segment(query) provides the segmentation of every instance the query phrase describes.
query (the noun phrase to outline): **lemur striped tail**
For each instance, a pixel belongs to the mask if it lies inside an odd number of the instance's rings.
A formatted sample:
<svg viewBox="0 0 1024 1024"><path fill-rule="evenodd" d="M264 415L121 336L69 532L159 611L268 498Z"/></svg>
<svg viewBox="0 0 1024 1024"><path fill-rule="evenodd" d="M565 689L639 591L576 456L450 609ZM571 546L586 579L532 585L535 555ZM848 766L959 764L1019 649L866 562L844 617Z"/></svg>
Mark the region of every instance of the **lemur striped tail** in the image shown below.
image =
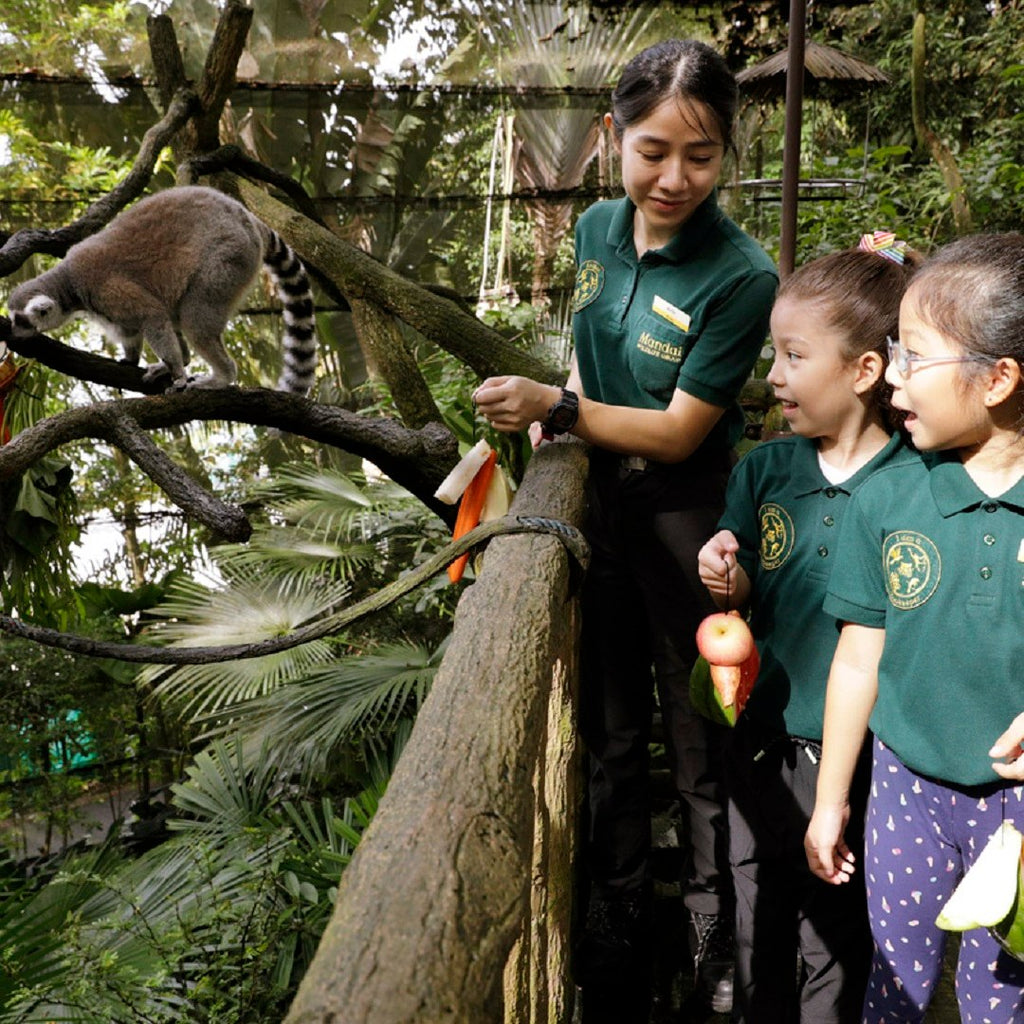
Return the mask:
<svg viewBox="0 0 1024 1024"><path fill-rule="evenodd" d="M317 360L314 309L309 280L304 267L292 249L272 230L268 228L268 239L263 260L274 278L279 296L283 304L285 330L283 342L283 369L277 385L278 389L305 395L313 385Z"/></svg>

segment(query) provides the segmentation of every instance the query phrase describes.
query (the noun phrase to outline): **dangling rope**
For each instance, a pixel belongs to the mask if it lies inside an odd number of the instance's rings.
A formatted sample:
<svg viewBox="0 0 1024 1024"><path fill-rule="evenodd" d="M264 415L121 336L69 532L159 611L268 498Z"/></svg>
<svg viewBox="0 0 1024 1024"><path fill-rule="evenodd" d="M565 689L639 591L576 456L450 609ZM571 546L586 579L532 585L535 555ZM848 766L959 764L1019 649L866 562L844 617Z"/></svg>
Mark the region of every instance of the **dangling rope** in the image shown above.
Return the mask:
<svg viewBox="0 0 1024 1024"><path fill-rule="evenodd" d="M354 605L284 636L246 644L210 647L166 647L126 644L97 640L33 625L7 616L0 616L0 632L78 654L137 663L173 664L206 664L259 657L280 652L340 631L357 619L380 610L426 581L464 553L496 536L529 533L553 535L563 543L580 569L585 569L589 559L589 546L580 531L564 521L536 516L506 516L482 524L450 543L405 575Z"/></svg>

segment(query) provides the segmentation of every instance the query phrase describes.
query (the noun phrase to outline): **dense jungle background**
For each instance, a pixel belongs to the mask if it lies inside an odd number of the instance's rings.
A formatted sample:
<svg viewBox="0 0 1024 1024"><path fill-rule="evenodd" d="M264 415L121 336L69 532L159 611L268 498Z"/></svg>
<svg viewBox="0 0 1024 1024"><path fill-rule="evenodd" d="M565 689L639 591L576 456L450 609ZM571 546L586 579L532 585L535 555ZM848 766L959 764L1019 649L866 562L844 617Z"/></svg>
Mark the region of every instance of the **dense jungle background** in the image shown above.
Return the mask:
<svg viewBox="0 0 1024 1024"><path fill-rule="evenodd" d="M627 57L660 37L695 35L720 47L743 80L740 132L721 195L728 213L778 256L785 81L760 65L786 48L788 2L686 3L257 0L232 87L206 136L157 148L146 191L167 187L218 143L233 147L212 170L247 168L321 227L393 273L390 286L452 309L446 330L382 315L312 264L322 357L313 403L357 417L369 433L330 445L211 408L161 424L152 441L200 487L245 512L252 536L231 538L190 514L96 427L45 443L32 459L0 473L0 613L102 640L198 646L272 639L366 597L431 556L450 536L451 519L430 495L461 452L486 435L515 483L530 456L527 444L487 434L468 397L480 375L507 367L560 379L568 363L574 216L596 199L620 195L614 153L598 122ZM442 656L461 589L440 576L340 634L251 661L157 667L86 657L6 636L0 649L0 1022L280 1022L324 932L340 877L385 788ZM1022 0L882 0L866 3L810 2L807 39L857 59L873 73L808 72L804 110L796 263L854 243L863 231L890 229L924 252L961 233L1018 229L1024 221L1024 10ZM0 15L0 295L53 263L59 248L20 244L27 232L70 225L126 181L172 101L171 85L203 81L223 6L201 0L7 0ZM0 350L1 442L12 447L33 427L120 396L120 389ZM262 289L254 292L227 337L245 387L271 387L279 368L280 313ZM155 15L171 26L182 56L177 83L158 67ZM81 352L117 357L92 326L74 325L60 339ZM497 347L486 358L474 347L471 318ZM116 822L105 842L89 815Z"/></svg>

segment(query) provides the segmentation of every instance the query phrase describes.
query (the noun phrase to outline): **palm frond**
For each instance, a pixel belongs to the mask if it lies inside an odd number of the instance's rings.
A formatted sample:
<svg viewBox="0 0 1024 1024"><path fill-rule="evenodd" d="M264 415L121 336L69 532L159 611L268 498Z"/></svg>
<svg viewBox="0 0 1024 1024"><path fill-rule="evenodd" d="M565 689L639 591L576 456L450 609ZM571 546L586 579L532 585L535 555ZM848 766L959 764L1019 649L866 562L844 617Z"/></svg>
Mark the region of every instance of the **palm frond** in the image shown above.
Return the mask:
<svg viewBox="0 0 1024 1024"><path fill-rule="evenodd" d="M254 565L236 569L228 586L211 589L191 580L175 586L170 598L154 611L165 619L153 635L176 647L212 646L251 643L288 634L303 624L320 619L336 608L347 592L346 585L321 581L283 587L280 580ZM285 682L334 657L330 640L318 640L269 656L207 665L185 666L169 670L158 666L147 667L139 674L142 681L155 685L154 696L169 700L187 714L208 714L269 693Z"/></svg>
<svg viewBox="0 0 1024 1024"><path fill-rule="evenodd" d="M175 807L190 817L173 819L168 825L172 830L190 831L215 825L218 830L226 830L229 834L240 829L267 825L266 813L275 774L267 759L256 758L248 768L243 747L239 742L218 741L196 755L192 764L186 770L187 780L171 786Z"/></svg>
<svg viewBox="0 0 1024 1024"><path fill-rule="evenodd" d="M273 523L257 530L246 545L225 545L217 549L217 563L225 574L258 566L261 572L281 577L286 590L308 579L348 580L382 559L395 544L422 539L424 521L429 514L409 492L389 481L364 483L342 473L306 465L287 468L271 481L262 482L253 492L268 509Z"/></svg>
<svg viewBox="0 0 1024 1024"><path fill-rule="evenodd" d="M206 735L217 736L236 730L244 738L246 761L261 757L274 764L282 774L294 774L306 780L327 772L344 748L355 745L374 753L392 736L403 717L411 717L427 695L446 647L447 639L432 650L413 642L393 642L364 655L351 655L338 662L319 667L300 680L290 682L268 696L234 709L230 723L214 724Z"/></svg>

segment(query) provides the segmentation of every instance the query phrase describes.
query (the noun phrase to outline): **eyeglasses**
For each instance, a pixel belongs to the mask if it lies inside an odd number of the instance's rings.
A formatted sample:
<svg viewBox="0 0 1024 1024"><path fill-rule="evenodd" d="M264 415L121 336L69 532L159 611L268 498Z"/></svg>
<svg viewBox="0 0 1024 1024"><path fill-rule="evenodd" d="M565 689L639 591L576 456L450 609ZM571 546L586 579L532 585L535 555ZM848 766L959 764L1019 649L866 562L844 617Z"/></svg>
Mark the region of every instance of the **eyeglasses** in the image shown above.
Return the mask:
<svg viewBox="0 0 1024 1024"><path fill-rule="evenodd" d="M927 357L905 352L899 340L886 336L888 359L902 377L909 377L912 367L916 366L920 367L942 363L979 362L990 362L987 357L978 355L958 356L945 356Z"/></svg>

